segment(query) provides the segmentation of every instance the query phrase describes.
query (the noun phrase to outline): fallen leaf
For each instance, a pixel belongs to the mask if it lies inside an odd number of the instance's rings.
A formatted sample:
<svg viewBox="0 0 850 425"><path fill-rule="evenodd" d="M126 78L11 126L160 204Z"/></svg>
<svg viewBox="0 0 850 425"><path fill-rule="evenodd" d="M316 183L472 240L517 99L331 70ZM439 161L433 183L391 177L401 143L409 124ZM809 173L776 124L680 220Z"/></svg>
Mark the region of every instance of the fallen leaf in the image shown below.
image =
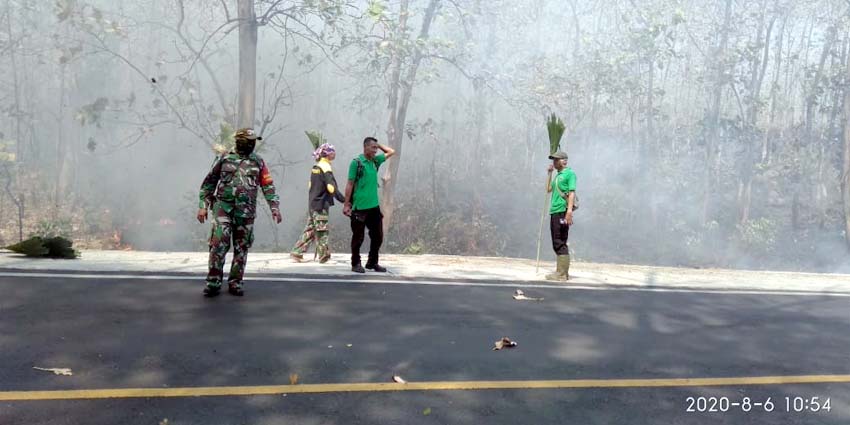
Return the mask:
<svg viewBox="0 0 850 425"><path fill-rule="evenodd" d="M345 345L349 348L350 348L354 345L353 344L349 344L351 343Z"/></svg>
<svg viewBox="0 0 850 425"><path fill-rule="evenodd" d="M394 382L402 384L406 384L407 383L404 379L397 375L394 375L392 378Z"/></svg>
<svg viewBox="0 0 850 425"><path fill-rule="evenodd" d="M432 410L430 409L432 408L428 407L423 410L422 414L428 416L426 415L430 415Z"/></svg>
<svg viewBox="0 0 850 425"><path fill-rule="evenodd" d="M67 368L49 368L33 367L33 369L43 371L51 372L57 375L59 375L72 376L73 374L71 369Z"/></svg>
<svg viewBox="0 0 850 425"><path fill-rule="evenodd" d="M518 289L514 293L513 298L516 300L540 301L541 301L545 298L538 298L530 297L526 296L524 292L522 290Z"/></svg>
<svg viewBox="0 0 850 425"><path fill-rule="evenodd" d="M503 349L504 348L511 348L517 346L516 342L511 340L507 337L503 337L501 340L497 341L494 343L495 347L493 349L494 351Z"/></svg>
<svg viewBox="0 0 850 425"><path fill-rule="evenodd" d="M290 374L289 377L290 385L297 385L299 377L298 374L292 373L294 374Z"/></svg>

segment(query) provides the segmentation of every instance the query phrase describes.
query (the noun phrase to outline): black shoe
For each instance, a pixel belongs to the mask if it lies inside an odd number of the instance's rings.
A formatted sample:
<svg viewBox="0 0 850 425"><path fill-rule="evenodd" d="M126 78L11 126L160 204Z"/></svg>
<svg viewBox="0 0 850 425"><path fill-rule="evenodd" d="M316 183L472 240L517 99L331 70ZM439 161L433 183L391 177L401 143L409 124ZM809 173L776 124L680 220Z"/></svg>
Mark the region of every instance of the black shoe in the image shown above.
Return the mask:
<svg viewBox="0 0 850 425"><path fill-rule="evenodd" d="M362 265L358 264L353 266L352 267L352 271L358 273L365 273L365 270Z"/></svg>
<svg viewBox="0 0 850 425"><path fill-rule="evenodd" d="M380 264L371 265L367 264L366 267L366 269L368 269L372 270L376 272L387 272L387 270L385 267L378 265Z"/></svg>
<svg viewBox="0 0 850 425"><path fill-rule="evenodd" d="M235 296L240 296L240 297L244 295L244 291L240 288L234 286L230 286L228 290L228 293Z"/></svg>
<svg viewBox="0 0 850 425"><path fill-rule="evenodd" d="M211 298L216 296L220 294L220 288L216 287L210 287L208 286L204 288L203 293L205 297L207 297Z"/></svg>

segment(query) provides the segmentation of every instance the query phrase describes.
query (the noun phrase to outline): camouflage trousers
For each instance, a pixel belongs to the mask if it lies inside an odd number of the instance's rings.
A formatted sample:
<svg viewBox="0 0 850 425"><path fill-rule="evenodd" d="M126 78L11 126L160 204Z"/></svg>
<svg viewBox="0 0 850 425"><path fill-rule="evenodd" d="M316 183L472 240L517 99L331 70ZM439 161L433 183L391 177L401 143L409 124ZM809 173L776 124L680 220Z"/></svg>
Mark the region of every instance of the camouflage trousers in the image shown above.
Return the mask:
<svg viewBox="0 0 850 425"><path fill-rule="evenodd" d="M314 240L316 241L316 252L321 262L327 261L330 257L328 223L329 218L327 209L323 211L311 211L308 217L308 221L301 236L292 251L293 254L302 255L307 251Z"/></svg>
<svg viewBox="0 0 850 425"><path fill-rule="evenodd" d="M228 278L228 285L241 289L248 251L254 239L253 231L254 219L238 217L216 204L212 212L213 225L209 243L210 248L209 263L209 271L206 281L208 287L221 288L226 255L230 249L232 238L233 250L233 257Z"/></svg>

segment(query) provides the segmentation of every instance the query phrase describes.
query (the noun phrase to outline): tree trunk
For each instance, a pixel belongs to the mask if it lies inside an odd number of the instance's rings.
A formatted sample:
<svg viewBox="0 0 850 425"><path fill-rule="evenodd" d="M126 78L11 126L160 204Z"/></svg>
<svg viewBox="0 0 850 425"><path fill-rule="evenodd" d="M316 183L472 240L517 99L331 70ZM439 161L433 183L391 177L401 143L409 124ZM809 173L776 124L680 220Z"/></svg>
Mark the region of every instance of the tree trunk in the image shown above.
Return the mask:
<svg viewBox="0 0 850 425"><path fill-rule="evenodd" d="M65 159L67 150L65 138L65 131L59 131L56 140L56 166L54 202L54 209L51 213L55 216L59 212L62 202L63 197L66 192L67 183L64 178L66 173L65 167L66 163ZM62 64L60 74L60 86L58 112L59 126L62 127L64 120L66 81L66 65Z"/></svg>
<svg viewBox="0 0 850 425"><path fill-rule="evenodd" d="M850 250L850 89L845 89L844 100L844 119L843 150L843 161L841 185L843 202L844 221L845 227L844 231L845 240L848 250ZM850 79L850 60L847 66L847 78Z"/></svg>
<svg viewBox="0 0 850 425"><path fill-rule="evenodd" d="M774 15L767 27L765 36L765 20L766 0L762 0L761 11L758 30L755 39L757 43L764 43L761 59L754 57L751 64L751 73L749 85L750 100L746 119L749 124L750 130L753 137L746 140L747 152L744 174L740 182L742 189L738 200L739 208L738 222L742 225L749 221L752 202L752 190L757 171L756 146L758 142L755 138L757 134L760 99L761 90L769 59L770 45L773 29L776 19ZM765 134L770 130L766 129Z"/></svg>
<svg viewBox="0 0 850 425"><path fill-rule="evenodd" d="M787 11L783 17L782 25L778 37L774 68L774 79L771 87L770 102L771 106L768 121L767 129L764 134L762 145L761 162L766 165L770 163L770 135L774 128L774 126L778 104L777 96L780 89L779 84L781 73L782 57L783 51L784 35L788 18Z"/></svg>
<svg viewBox="0 0 850 425"><path fill-rule="evenodd" d="M577 12L576 3L577 0L570 0L569 5L571 9L572 21L575 36L573 48L573 59L574 63L578 64L581 50L581 29L580 24L581 22Z"/></svg>
<svg viewBox="0 0 850 425"><path fill-rule="evenodd" d="M238 127L253 127L255 120L256 78L257 28L256 14L254 8L254 0L238 0L239 38L239 78Z"/></svg>
<svg viewBox="0 0 850 425"><path fill-rule="evenodd" d="M714 195L712 189L716 182L714 166L716 154L720 111L721 103L722 89L725 84L725 61L723 57L727 48L728 42L731 16L732 0L726 0L723 26L720 40L712 59L716 65L714 86L711 101L708 120L708 133L706 137L706 153L703 208L703 223L707 224L710 217L709 207Z"/></svg>
<svg viewBox="0 0 850 425"><path fill-rule="evenodd" d="M383 201L382 205L384 233L387 234L395 209L394 189L397 182L397 176L402 154L402 149L404 130L408 108L412 95L419 66L423 58L423 51L418 45L418 40L424 41L428 39L431 25L435 16L440 0L430 0L423 17L422 26L417 40L413 40L414 51L410 64L402 77L403 58L396 52L394 57L388 106L389 112L389 119L387 133L389 146L396 151L395 158L388 162L386 170L382 178L383 182L381 197ZM409 12L409 0L402 0L400 4L399 35L403 34Z"/></svg>
<svg viewBox="0 0 850 425"><path fill-rule="evenodd" d="M382 196L383 201L382 210L384 216L383 227L384 235L386 235L395 209L395 204L393 195L395 184L395 177L398 170L398 163L400 162L403 126L398 127L398 113L399 93L401 84L402 68L403 61L401 43L407 28L407 19L409 15L409 0L401 0L399 8L399 21L394 35L395 43L393 54L391 69L390 85L388 95L388 105L387 142L396 152L396 158L389 162L382 177Z"/></svg>
<svg viewBox="0 0 850 425"><path fill-rule="evenodd" d="M834 26L827 31L826 37L816 71L811 83L807 91L806 99L805 120L805 124L806 134L809 138L811 143L812 132L818 88L822 79L824 67L835 40L837 31Z"/></svg>

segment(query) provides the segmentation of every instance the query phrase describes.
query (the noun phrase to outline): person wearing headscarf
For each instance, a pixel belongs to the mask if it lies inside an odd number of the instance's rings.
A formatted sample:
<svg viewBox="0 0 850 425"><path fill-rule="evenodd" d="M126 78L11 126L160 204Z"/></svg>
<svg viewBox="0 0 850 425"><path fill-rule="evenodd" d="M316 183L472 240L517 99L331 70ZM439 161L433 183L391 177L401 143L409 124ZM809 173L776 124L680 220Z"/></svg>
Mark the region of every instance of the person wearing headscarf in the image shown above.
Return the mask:
<svg viewBox="0 0 850 425"><path fill-rule="evenodd" d="M335 147L325 142L315 150L312 154L317 163L312 167L308 189L309 193L308 204L309 211L307 224L300 238L290 253L290 257L297 262L303 261L305 252L309 249L312 242L316 241L316 254L320 263L325 263L330 259L328 219L329 220L329 208L334 205L334 200L345 203L345 197L339 190L335 179L333 175L331 163L336 158Z"/></svg>

